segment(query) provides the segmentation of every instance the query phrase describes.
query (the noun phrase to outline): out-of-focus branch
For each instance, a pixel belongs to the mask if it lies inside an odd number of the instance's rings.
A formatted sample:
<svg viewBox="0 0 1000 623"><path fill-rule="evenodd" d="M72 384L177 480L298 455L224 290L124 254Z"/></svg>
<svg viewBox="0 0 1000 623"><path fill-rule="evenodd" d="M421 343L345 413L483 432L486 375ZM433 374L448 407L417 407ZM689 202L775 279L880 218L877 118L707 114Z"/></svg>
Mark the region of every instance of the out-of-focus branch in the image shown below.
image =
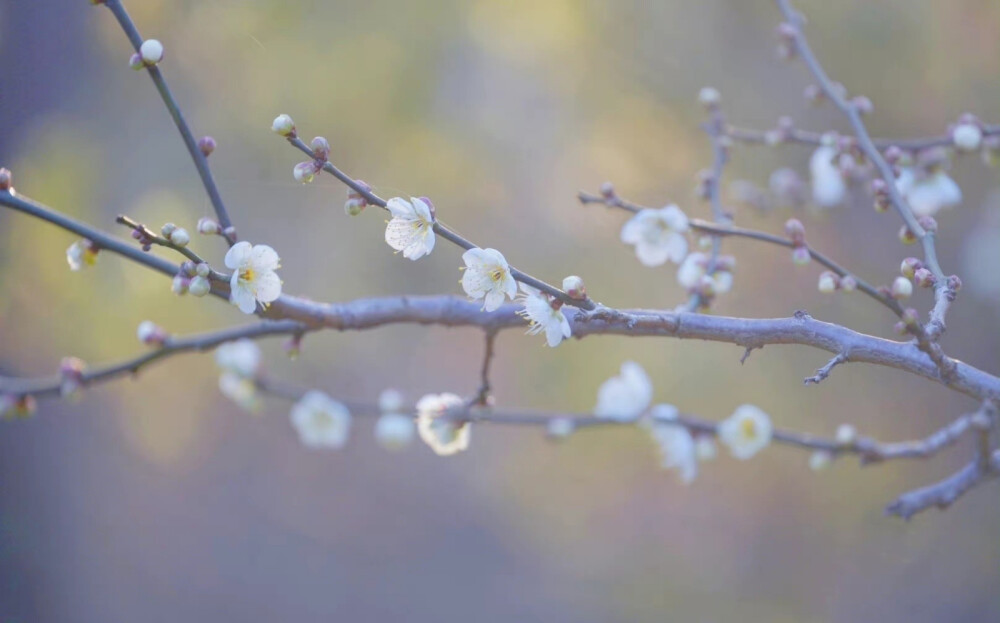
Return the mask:
<svg viewBox="0 0 1000 623"><path fill-rule="evenodd" d="M935 484L905 493L886 508L886 515L896 515L907 520L916 514L932 507L945 509L973 487L1000 474L1000 449L991 453L985 468L978 458L947 478Z"/></svg>
<svg viewBox="0 0 1000 623"><path fill-rule="evenodd" d="M369 203L387 210L386 201L362 185L339 169L328 160L318 159L312 149L295 135L286 137L289 143L321 164L323 170L333 175L343 183L363 197ZM509 270L514 279L547 293L570 306L588 310L596 307L590 299L574 299L561 290L510 265ZM435 217L433 227L434 232L454 244L466 250L477 247L476 245L442 223Z"/></svg>
<svg viewBox="0 0 1000 623"><path fill-rule="evenodd" d="M138 232L140 242L144 241L149 243L176 251L185 257L197 264L206 263L205 260L188 248L174 243L170 240L156 234L146 226L124 215L120 215L116 218L116 222L129 228L134 232ZM217 280L224 281L228 280L229 276L213 270L210 274L211 278Z"/></svg>
<svg viewBox="0 0 1000 623"><path fill-rule="evenodd" d="M873 138L872 143L881 150L894 146L904 150L916 151L934 147L945 147L953 145L953 139L950 134L930 137L893 139ZM769 132L761 130L731 126L727 126L726 133L732 140L749 144L770 145ZM818 146L822 144L824 134L793 128L783 132L780 140L784 143L794 143L809 146ZM989 125L982 128L983 137L1000 135L1000 125Z"/></svg>
<svg viewBox="0 0 1000 623"><path fill-rule="evenodd" d="M125 376L134 376L142 369L153 362L186 352L210 350L223 343L245 338L255 338L276 335L286 335L300 333L305 329L302 323L286 320L260 323L243 327L236 327L183 338L167 337L162 345L141 355L116 364L90 370L84 370L78 381L82 387L116 379ZM0 393L18 396L29 395L36 397L58 396L64 380L59 376L40 378L16 378L0 376Z"/></svg>
<svg viewBox="0 0 1000 623"><path fill-rule="evenodd" d="M796 53L800 55L823 92L848 119L854 131L860 149L875 166L885 183L886 191L891 203L903 220L906 226L922 243L924 254L924 263L936 278L935 295L937 312L935 320L941 328L936 332L929 332L919 323L911 324L910 329L916 337L919 345L935 363L945 381L952 377L955 362L944 354L936 339L944 325L944 313L950 300L954 298L956 289L951 287L938 262L933 231L927 230L920 224L896 185L896 178L892 169L873 142L861 117L861 110L855 102L848 101L827 75L810 47L802 29L803 18L792 7L789 0L775 0L785 19L786 31L794 41ZM941 303L941 298L947 298L947 302Z"/></svg>
<svg viewBox="0 0 1000 623"><path fill-rule="evenodd" d="M200 177L223 231L223 235L231 246L236 240L235 230L209 168L206 156L202 152L159 68L155 65L147 65L147 70L180 134ZM137 28L120 0L102 0L115 17L135 50L138 54L144 41Z"/></svg>

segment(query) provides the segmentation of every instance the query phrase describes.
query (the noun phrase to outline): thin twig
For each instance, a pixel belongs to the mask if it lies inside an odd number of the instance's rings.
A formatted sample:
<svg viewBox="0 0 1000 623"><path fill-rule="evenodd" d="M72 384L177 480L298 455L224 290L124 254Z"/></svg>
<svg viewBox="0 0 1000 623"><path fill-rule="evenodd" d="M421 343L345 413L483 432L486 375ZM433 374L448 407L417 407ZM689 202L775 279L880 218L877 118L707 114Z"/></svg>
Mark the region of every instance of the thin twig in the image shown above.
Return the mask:
<svg viewBox="0 0 1000 623"><path fill-rule="evenodd" d="M343 183L363 197L369 203L386 210L387 201L362 185L328 161L316 160L315 154L312 149L296 136L286 137L289 143L321 164L323 170L333 175ZM508 267L514 279L547 293L566 304L575 307L587 310L595 309L594 303L588 299L574 299L561 290L512 266ZM433 231L455 245L467 250L478 246L434 218Z"/></svg>
<svg viewBox="0 0 1000 623"><path fill-rule="evenodd" d="M894 146L907 151L917 151L934 147L948 147L954 144L952 136L947 134L930 137L890 139L882 138L872 138L872 143L881 150ZM731 126L727 126L725 134L735 141L750 144L771 145L767 131ZM782 132L781 143L793 143L810 146L820 146L823 142L824 133L814 132L793 128ZM989 136L1000 135L1000 125L988 125L982 128L983 137Z"/></svg>
<svg viewBox="0 0 1000 623"><path fill-rule="evenodd" d="M219 222L223 230L223 236L231 246L236 241L233 226L208 165L206 156L202 152L160 70L157 65L148 65L146 68L168 111L179 131L191 158L194 163ZM120 0L104 0L104 4L109 8L137 53L144 41L137 28Z"/></svg>
<svg viewBox="0 0 1000 623"><path fill-rule="evenodd" d="M886 508L886 515L896 515L907 521L916 514L932 507L943 509L948 507L964 494L975 486L986 480L994 478L1000 473L1000 449L990 455L987 469L983 469L978 459L971 462L957 472L937 483L905 493Z"/></svg>
<svg viewBox="0 0 1000 623"><path fill-rule="evenodd" d="M848 361L848 355L845 353L838 353L823 366L817 370L815 375L804 379L804 384L819 384L829 376L834 367Z"/></svg>

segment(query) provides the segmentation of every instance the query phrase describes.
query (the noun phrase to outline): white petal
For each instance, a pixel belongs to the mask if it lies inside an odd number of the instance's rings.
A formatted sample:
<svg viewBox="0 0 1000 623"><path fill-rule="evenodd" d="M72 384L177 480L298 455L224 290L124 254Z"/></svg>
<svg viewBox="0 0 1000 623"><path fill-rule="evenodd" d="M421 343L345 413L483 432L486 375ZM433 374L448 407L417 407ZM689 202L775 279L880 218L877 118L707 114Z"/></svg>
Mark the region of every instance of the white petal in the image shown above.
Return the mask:
<svg viewBox="0 0 1000 623"><path fill-rule="evenodd" d="M417 217L429 223L433 221L432 215L428 204L420 198L411 198L412 206Z"/></svg>
<svg viewBox="0 0 1000 623"><path fill-rule="evenodd" d="M462 280L462 285L464 290L468 296L474 299L483 298L485 294L489 291L491 282L488 275L473 268L469 268L463 273Z"/></svg>
<svg viewBox="0 0 1000 623"><path fill-rule="evenodd" d="M675 205L671 204L661 210L661 216L668 226L673 231L682 233L687 231L689 227L689 221L685 213Z"/></svg>
<svg viewBox="0 0 1000 623"><path fill-rule="evenodd" d="M623 243L630 244L636 244L643 238L644 232L648 226L650 213L648 210L642 210L632 217L623 225L620 236Z"/></svg>
<svg viewBox="0 0 1000 623"><path fill-rule="evenodd" d="M668 246L656 244L652 244L645 240L640 240L635 247L637 257L644 266L653 267L663 265L667 261L670 256L671 250Z"/></svg>
<svg viewBox="0 0 1000 623"><path fill-rule="evenodd" d="M388 200L386 206L394 218L400 218L408 220L413 220L416 216L416 212L413 206L408 202L406 200L399 197L395 197Z"/></svg>
<svg viewBox="0 0 1000 623"><path fill-rule="evenodd" d="M242 312L248 314L253 314L256 310L256 299L250 289L244 286L238 285L231 290L230 300L233 304L237 305Z"/></svg>
<svg viewBox="0 0 1000 623"><path fill-rule="evenodd" d="M840 204L843 200L846 193L846 185L839 169L833 162L838 153L835 148L822 146L815 151L810 160L810 168L812 180L813 198L818 205L824 207L830 207Z"/></svg>
<svg viewBox="0 0 1000 623"><path fill-rule="evenodd" d="M279 267L280 259L277 253L270 246L264 245L254 245L250 255L250 264L256 271L274 271Z"/></svg>
<svg viewBox="0 0 1000 623"><path fill-rule="evenodd" d="M256 298L263 303L269 303L275 300L281 295L282 285L281 281L277 274L273 272L263 272L257 276L255 281L256 293Z"/></svg>
<svg viewBox="0 0 1000 623"><path fill-rule="evenodd" d="M471 248L463 253L462 258L466 266L470 268L478 268L486 265L492 263L492 258L486 249L476 248Z"/></svg>
<svg viewBox="0 0 1000 623"><path fill-rule="evenodd" d="M505 294L501 291L493 289L486 293L484 300L484 310L488 312L496 311L504 302L505 298Z"/></svg>
<svg viewBox="0 0 1000 623"><path fill-rule="evenodd" d="M252 245L246 241L241 241L232 246L227 252L224 261L227 268L235 270L240 268L247 264L251 255Z"/></svg>

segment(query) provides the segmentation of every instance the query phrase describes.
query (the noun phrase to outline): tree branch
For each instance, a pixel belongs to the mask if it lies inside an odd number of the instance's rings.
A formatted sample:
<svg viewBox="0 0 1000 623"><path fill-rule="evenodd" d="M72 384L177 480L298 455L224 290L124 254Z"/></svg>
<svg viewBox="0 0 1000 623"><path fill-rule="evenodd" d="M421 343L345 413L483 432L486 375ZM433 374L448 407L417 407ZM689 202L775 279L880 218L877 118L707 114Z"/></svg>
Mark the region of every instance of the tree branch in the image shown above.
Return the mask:
<svg viewBox="0 0 1000 623"><path fill-rule="evenodd" d="M235 231L208 165L206 156L202 152L188 125L159 68L155 65L147 65L146 68L183 140L191 158L194 163L223 231L224 237L231 246L236 240ZM144 40L139 33L137 28L120 0L103 0L118 22L137 54Z"/></svg>

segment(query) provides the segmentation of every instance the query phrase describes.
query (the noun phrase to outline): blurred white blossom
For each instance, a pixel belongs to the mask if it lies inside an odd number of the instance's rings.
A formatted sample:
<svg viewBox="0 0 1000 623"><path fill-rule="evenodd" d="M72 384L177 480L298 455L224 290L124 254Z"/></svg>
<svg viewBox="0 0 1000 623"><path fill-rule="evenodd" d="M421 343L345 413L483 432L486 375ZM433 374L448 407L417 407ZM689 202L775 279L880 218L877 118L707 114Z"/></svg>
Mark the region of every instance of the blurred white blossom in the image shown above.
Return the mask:
<svg viewBox="0 0 1000 623"><path fill-rule="evenodd" d="M620 374L605 381L600 387L598 393L598 400L594 410L595 416L622 421L628 421L638 418L649 406L652 400L653 388L649 377L640 365L630 360L622 364Z"/></svg>
<svg viewBox="0 0 1000 623"><path fill-rule="evenodd" d="M816 204L822 207L832 207L840 204L844 199L846 192L846 184L842 172L835 161L838 157L838 152L835 147L823 145L817 148L813 153L810 159L810 168L813 199Z"/></svg>
<svg viewBox="0 0 1000 623"><path fill-rule="evenodd" d="M458 395L448 393L426 395L417 402L417 425L420 438L437 454L441 456L452 455L467 449L469 445L471 424L466 421L459 424L443 416L461 409L464 405L463 401Z"/></svg>
<svg viewBox="0 0 1000 623"><path fill-rule="evenodd" d="M768 415L756 406L747 404L739 406L732 415L718 424L718 439L727 446L734 457L740 459L749 459L770 443L773 431L772 425Z"/></svg>
<svg viewBox="0 0 1000 623"><path fill-rule="evenodd" d="M962 202L961 188L942 170L937 170L923 175L911 167L902 170L896 182L899 192L905 197L913 212L917 216L934 216L940 209L953 207Z"/></svg>
<svg viewBox="0 0 1000 623"><path fill-rule="evenodd" d="M351 417L347 407L320 391L313 390L306 393L291 409L290 419L303 445L313 448L339 448L345 445L349 436Z"/></svg>
<svg viewBox="0 0 1000 623"><path fill-rule="evenodd" d="M682 262L688 251L688 242L685 233L689 228L689 222L686 214L675 205L669 205L660 209L642 209L625 223L621 231L621 239L624 243L634 245L637 258L644 266L658 266L670 261L677 263Z"/></svg>
<svg viewBox="0 0 1000 623"><path fill-rule="evenodd" d="M225 372L229 372L244 378L255 378L259 370L262 356L259 346L253 341L247 338L243 338L235 341L222 344L217 349L215 355L217 365Z"/></svg>

